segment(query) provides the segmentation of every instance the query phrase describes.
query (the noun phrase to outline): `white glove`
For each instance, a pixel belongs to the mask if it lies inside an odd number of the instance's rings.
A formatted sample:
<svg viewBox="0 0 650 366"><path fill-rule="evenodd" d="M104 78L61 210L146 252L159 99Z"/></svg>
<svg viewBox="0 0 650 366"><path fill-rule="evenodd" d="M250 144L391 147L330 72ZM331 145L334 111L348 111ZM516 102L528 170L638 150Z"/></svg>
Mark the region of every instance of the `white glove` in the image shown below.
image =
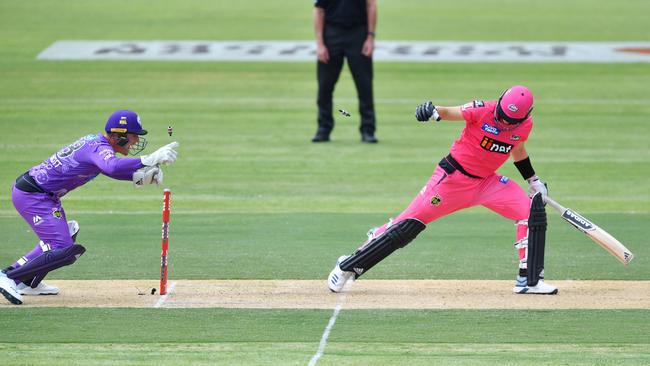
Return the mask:
<svg viewBox="0 0 650 366"><path fill-rule="evenodd" d="M534 176L526 180L530 183L529 184L528 192L530 197L534 196L536 193L540 192L542 195L542 199L545 200L548 194L548 190L546 184L540 180L538 176Z"/></svg>
<svg viewBox="0 0 650 366"><path fill-rule="evenodd" d="M175 161L177 157L177 153L174 149L179 146L178 142L173 142L160 148L151 154L142 156L141 159L142 164L146 166L153 166L161 164L167 165L171 164Z"/></svg>
<svg viewBox="0 0 650 366"><path fill-rule="evenodd" d="M133 182L135 187L139 188L145 185L153 184L160 185L163 181L163 171L157 166L148 166L136 171L133 175Z"/></svg>

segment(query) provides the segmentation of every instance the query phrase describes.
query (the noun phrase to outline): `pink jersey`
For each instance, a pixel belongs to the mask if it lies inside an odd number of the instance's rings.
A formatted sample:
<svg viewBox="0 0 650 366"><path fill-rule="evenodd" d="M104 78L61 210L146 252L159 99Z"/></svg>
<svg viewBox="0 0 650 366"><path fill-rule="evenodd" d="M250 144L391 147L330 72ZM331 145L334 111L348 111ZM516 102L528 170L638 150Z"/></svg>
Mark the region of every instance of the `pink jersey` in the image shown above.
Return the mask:
<svg viewBox="0 0 650 366"><path fill-rule="evenodd" d="M481 177L486 177L494 173L509 157L513 148L527 140L533 125L532 117L513 129L508 131L499 128L494 120L494 113L497 101L481 101L477 100L466 104L461 107L462 115L466 121L466 125L458 139L453 143L450 152L455 159L468 173Z"/></svg>

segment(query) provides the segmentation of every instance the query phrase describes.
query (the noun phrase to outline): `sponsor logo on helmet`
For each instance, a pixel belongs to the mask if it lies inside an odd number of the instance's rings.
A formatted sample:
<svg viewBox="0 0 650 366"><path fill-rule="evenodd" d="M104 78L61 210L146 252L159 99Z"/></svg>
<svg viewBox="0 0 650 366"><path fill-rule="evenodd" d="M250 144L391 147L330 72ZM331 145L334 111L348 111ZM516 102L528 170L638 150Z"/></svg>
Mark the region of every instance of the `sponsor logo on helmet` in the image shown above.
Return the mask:
<svg viewBox="0 0 650 366"><path fill-rule="evenodd" d="M127 118L126 116L122 116L119 121L119 125L127 125Z"/></svg>
<svg viewBox="0 0 650 366"><path fill-rule="evenodd" d="M514 104L509 104L507 107L507 109L513 112L517 112L518 111L518 107Z"/></svg>
<svg viewBox="0 0 650 366"><path fill-rule="evenodd" d="M480 144L482 148L488 151L493 152L504 154L509 154L513 147L513 145L509 144L484 136Z"/></svg>
<svg viewBox="0 0 650 366"><path fill-rule="evenodd" d="M436 206L437 206L442 202L442 198L437 194L431 198L431 205Z"/></svg>
<svg viewBox="0 0 650 366"><path fill-rule="evenodd" d="M481 129L488 133L496 135L499 135L501 131L500 129L487 123L484 123Z"/></svg>
<svg viewBox="0 0 650 366"><path fill-rule="evenodd" d="M583 231L588 231L596 229L591 222L580 215L572 211L567 209L562 215L566 220L577 228Z"/></svg>

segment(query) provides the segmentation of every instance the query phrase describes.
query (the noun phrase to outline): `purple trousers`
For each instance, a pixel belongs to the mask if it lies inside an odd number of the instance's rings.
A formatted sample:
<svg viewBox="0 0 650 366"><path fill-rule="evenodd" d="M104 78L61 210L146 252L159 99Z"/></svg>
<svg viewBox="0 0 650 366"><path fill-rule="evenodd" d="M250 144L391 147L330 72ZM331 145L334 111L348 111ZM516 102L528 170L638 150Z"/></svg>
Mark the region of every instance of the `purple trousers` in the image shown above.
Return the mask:
<svg viewBox="0 0 650 366"><path fill-rule="evenodd" d="M35 258L46 250L66 248L74 244L70 236L65 212L59 199L51 196L45 193L40 193L24 192L12 186L12 199L14 206L18 212L30 226L34 232L42 242L36 245L33 250L14 263L14 268L20 266L26 262Z"/></svg>

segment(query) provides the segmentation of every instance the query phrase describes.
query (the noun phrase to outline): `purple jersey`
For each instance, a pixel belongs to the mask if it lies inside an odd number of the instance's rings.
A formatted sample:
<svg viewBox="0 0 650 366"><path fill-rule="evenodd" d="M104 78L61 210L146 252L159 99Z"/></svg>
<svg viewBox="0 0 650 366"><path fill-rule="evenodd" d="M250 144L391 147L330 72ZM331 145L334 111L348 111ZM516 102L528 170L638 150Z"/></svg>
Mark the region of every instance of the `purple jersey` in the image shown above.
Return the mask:
<svg viewBox="0 0 650 366"><path fill-rule="evenodd" d="M52 193L57 197L62 197L68 192L92 180L100 173L119 180L131 180L134 172L143 166L140 158L116 158L114 150L104 135L88 135L65 147L40 164L30 169L29 173L44 191Z"/></svg>

